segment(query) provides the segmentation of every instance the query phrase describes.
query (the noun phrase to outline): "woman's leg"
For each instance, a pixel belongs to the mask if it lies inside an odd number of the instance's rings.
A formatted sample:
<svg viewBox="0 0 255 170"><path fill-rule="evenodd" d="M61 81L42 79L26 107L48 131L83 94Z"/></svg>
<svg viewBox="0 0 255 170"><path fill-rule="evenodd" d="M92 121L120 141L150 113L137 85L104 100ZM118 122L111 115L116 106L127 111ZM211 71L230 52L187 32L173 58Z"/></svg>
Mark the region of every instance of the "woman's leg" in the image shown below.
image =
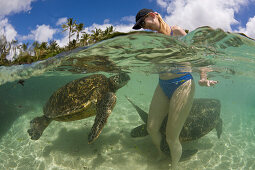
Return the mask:
<svg viewBox="0 0 255 170"><path fill-rule="evenodd" d="M179 140L179 137L180 133L192 106L194 94L195 89L193 80L189 80L183 84L179 87L176 90L170 100L168 118L166 130L166 139L170 149L172 161L172 168L175 169L180 159L182 152L182 146Z"/></svg>
<svg viewBox="0 0 255 170"><path fill-rule="evenodd" d="M147 124L147 130L152 139L153 142L156 146L158 150L159 154L159 159L161 159L163 155L162 151L160 149L161 138L160 128L163 120L167 114L168 112L169 104L169 100L167 96L166 96L161 88L158 84L154 93L151 103L149 111L148 119Z"/></svg>

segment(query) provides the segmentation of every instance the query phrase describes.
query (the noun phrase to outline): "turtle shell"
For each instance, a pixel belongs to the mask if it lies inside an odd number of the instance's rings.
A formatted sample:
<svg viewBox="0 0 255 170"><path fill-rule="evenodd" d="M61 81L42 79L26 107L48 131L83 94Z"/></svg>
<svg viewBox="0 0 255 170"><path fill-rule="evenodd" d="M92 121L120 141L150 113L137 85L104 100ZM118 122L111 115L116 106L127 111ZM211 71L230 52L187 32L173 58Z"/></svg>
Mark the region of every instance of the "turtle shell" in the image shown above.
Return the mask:
<svg viewBox="0 0 255 170"><path fill-rule="evenodd" d="M220 101L216 99L194 99L194 104L190 112L190 116L187 119L184 125L180 135L180 140L184 142L187 141L198 139L203 136L207 134L216 127L221 118L220 117L220 110L221 108Z"/></svg>
<svg viewBox="0 0 255 170"><path fill-rule="evenodd" d="M60 88L54 92L45 105L43 110L46 117L56 120L61 121L70 121L83 119L92 116L96 114L96 110L97 104L102 98L106 93L111 91L110 87L110 83L107 77L103 75L99 74L95 74L90 76L84 77L73 81Z"/></svg>
<svg viewBox="0 0 255 170"><path fill-rule="evenodd" d="M221 108L220 101L216 99L208 99L200 98L202 99L197 98L199 99L194 99L194 101L188 117L186 121L183 126L182 130L180 134L180 141L182 142L194 140L198 139L203 136L210 132L211 130L215 128L218 122L221 118L220 117L220 110ZM161 126L160 131L164 138L165 138L166 127L167 121L167 116L163 121Z"/></svg>

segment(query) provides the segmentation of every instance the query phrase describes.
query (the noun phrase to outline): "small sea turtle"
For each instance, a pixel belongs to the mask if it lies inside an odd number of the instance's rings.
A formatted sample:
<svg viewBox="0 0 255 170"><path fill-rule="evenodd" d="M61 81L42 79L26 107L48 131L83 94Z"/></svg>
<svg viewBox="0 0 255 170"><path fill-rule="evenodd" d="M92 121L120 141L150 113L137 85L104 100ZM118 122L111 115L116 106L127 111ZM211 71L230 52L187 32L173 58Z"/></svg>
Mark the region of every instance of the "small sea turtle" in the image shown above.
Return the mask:
<svg viewBox="0 0 255 170"><path fill-rule="evenodd" d="M199 139L201 137L205 135L215 128L217 132L217 137L220 138L222 131L222 120L220 117L220 113L221 105L219 100L215 99L204 99L200 98L202 99L194 99L194 101L189 115L184 125L180 134L180 141L183 142ZM134 106L144 123L146 123L135 128L131 131L131 136L134 137L141 137L146 136L148 135L147 128L147 122L148 114L136 105L129 99L127 98L129 102ZM161 134L162 134L161 149L164 153L169 153L169 148L165 138L166 127L167 121L167 116L166 116L162 123L160 130Z"/></svg>
<svg viewBox="0 0 255 170"><path fill-rule="evenodd" d="M120 73L109 78L101 74L92 75L75 80L69 83L55 91L44 106L43 110L44 116L34 118L30 123L30 129L27 131L31 137L32 140L38 140L42 134L45 128L50 124L52 120L65 122L69 121L73 121L83 119L92 116L96 115L95 120L90 133L88 137L88 142L91 143L98 137L107 121L107 117L108 118L115 105L116 101L116 97L115 92L120 88L127 84L130 79L129 75L125 73Z"/></svg>

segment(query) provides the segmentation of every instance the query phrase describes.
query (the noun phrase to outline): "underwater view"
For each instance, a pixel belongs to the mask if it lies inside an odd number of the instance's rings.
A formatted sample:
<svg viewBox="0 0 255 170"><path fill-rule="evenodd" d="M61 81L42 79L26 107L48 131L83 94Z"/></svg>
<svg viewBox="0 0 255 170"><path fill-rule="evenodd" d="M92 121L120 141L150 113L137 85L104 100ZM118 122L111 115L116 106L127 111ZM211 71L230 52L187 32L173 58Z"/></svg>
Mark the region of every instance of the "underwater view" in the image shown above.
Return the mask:
<svg viewBox="0 0 255 170"><path fill-rule="evenodd" d="M208 27L200 27L183 37L172 37L150 32L133 32L100 42L88 47L80 47L68 52L63 52L53 57L30 64L18 65L8 67L0 65L0 170L15 169L19 170L36 169L42 170L46 169L63 170L77 169L86 170L116 170L123 169L146 170L169 169L170 158L169 150L163 149L169 159L157 161L157 150L150 137L144 130L145 121L153 94L158 83L159 73L175 68L177 64L188 63L192 66L192 74L195 84L195 99L187 122L194 122L189 125L193 128L192 139L185 140L183 131L183 156L178 165L179 169L198 170L255 169L255 107L254 103L255 93L254 87L255 81L255 40L240 34L230 33ZM203 87L198 84L200 67L209 67L212 71L208 73L208 79L218 80L218 84L211 87ZM96 115L97 110L103 109L107 106L113 112L109 115ZM203 115L198 111L202 108L208 109L207 115ZM89 108L89 113L81 113L81 108ZM38 126L42 129L41 133L36 131L32 126ZM93 101L101 101L100 106L93 105ZM195 125L202 125L203 129L196 129ZM119 75L121 80L113 83ZM199 119L194 120L193 114L197 115ZM101 95L108 92L107 98ZM69 100L74 99L78 100L73 103ZM99 85L101 90L96 90ZM42 123L36 124L43 119ZM208 131L203 130L210 127Z"/></svg>

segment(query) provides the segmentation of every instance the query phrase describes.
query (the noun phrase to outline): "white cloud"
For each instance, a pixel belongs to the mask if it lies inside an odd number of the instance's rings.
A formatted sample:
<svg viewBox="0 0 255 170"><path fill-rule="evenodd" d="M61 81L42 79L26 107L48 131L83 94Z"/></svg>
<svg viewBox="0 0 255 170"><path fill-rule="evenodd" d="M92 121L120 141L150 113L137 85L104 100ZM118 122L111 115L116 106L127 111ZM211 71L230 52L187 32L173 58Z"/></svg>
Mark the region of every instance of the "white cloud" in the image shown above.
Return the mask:
<svg viewBox="0 0 255 170"><path fill-rule="evenodd" d="M110 24L104 24L102 25L96 24L95 23L93 24L89 27L86 27L85 30L87 33L92 33L92 30L95 30L95 28L99 29L104 30L108 27L113 26L115 31L124 32L135 31L132 29L133 25L133 24L126 25L122 24L118 25L114 25L109 23Z"/></svg>
<svg viewBox="0 0 255 170"><path fill-rule="evenodd" d="M127 32L134 31L132 28L134 24L131 24L127 25L116 25L113 27L117 30L115 31L123 32Z"/></svg>
<svg viewBox="0 0 255 170"><path fill-rule="evenodd" d="M31 3L37 0L0 0L0 34L6 36L8 42L9 41L15 40L15 38L17 35L17 33L13 26L10 24L9 23L7 18L4 18L8 15L21 12L23 11L27 11L31 10Z"/></svg>
<svg viewBox="0 0 255 170"><path fill-rule="evenodd" d="M124 21L132 23L136 22L135 21L135 16L124 16L126 17L122 17L120 21Z"/></svg>
<svg viewBox="0 0 255 170"><path fill-rule="evenodd" d="M11 24L8 23L8 19L4 18L3 20L0 20L0 35L4 35L9 43L10 41L14 40L17 35L17 32L16 31Z"/></svg>
<svg viewBox="0 0 255 170"><path fill-rule="evenodd" d="M63 47L67 45L68 45L69 38L68 37L68 32L64 32L63 38L61 39L56 40L57 44L61 47ZM75 38L73 35L72 39Z"/></svg>
<svg viewBox="0 0 255 170"><path fill-rule="evenodd" d="M0 18L2 18L7 15L14 13L17 13L23 11L27 11L31 10L31 3L36 0L0 0Z"/></svg>
<svg viewBox="0 0 255 170"><path fill-rule="evenodd" d="M67 17L62 17L64 18L59 18L56 24L58 26L63 24L67 22Z"/></svg>
<svg viewBox="0 0 255 170"><path fill-rule="evenodd" d="M255 38L255 16L252 18L250 18L246 25L246 28L240 28L238 32L241 32L245 34L250 37Z"/></svg>
<svg viewBox="0 0 255 170"><path fill-rule="evenodd" d="M104 22L104 24L107 24L111 21L109 19L105 19Z"/></svg>
<svg viewBox="0 0 255 170"><path fill-rule="evenodd" d="M228 0L224 1L220 0L171 0L173 1L167 0L157 0L158 5L164 8L166 8L168 15L164 18L169 25L178 25L186 29L192 30L198 27L207 25L216 28L221 28L226 31L232 31L231 25L238 24L238 22L235 18L234 13L238 12L241 6L248 4L249 0Z"/></svg>
<svg viewBox="0 0 255 170"><path fill-rule="evenodd" d="M162 7L163 8L167 8L168 3L166 2L168 1L162 0L157 0L158 5Z"/></svg>
<svg viewBox="0 0 255 170"><path fill-rule="evenodd" d="M40 42L47 42L52 39L54 34L55 34L57 30L55 29L50 28L50 26L48 25L43 25L45 24L38 26L37 24L37 26L36 30L32 30L30 34L26 36L23 36L22 40L34 40Z"/></svg>

